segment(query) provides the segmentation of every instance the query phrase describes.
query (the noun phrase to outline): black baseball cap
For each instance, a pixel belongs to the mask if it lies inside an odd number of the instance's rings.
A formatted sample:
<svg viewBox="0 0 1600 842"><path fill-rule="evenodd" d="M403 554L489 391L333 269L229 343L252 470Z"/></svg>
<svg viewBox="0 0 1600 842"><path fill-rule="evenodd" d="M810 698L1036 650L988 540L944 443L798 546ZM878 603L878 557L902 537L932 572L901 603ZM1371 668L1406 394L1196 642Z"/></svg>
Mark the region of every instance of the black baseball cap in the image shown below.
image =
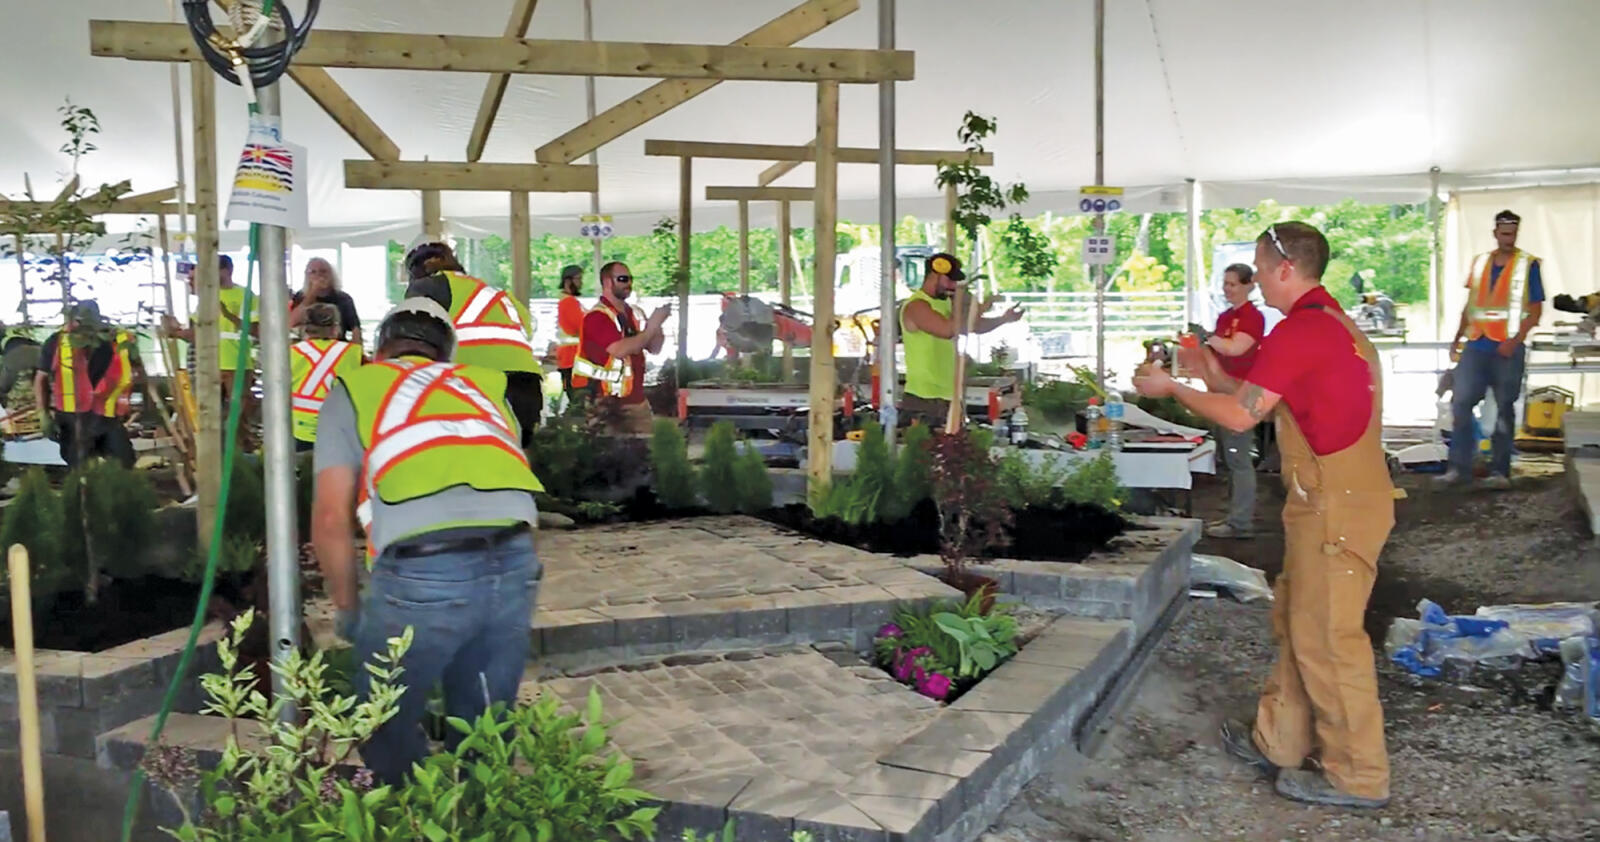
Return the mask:
<svg viewBox="0 0 1600 842"><path fill-rule="evenodd" d="M562 270L560 276L563 281L568 278L581 276L583 269L580 265L573 264L565 266Z"/></svg>
<svg viewBox="0 0 1600 842"><path fill-rule="evenodd" d="M962 269L962 265L959 259L950 254L941 252L929 257L926 265L929 271L939 274L943 274L955 281L964 281L966 277Z"/></svg>
<svg viewBox="0 0 1600 842"><path fill-rule="evenodd" d="M1496 226L1504 224L1516 225L1520 224L1520 216L1507 208L1496 214L1494 222Z"/></svg>

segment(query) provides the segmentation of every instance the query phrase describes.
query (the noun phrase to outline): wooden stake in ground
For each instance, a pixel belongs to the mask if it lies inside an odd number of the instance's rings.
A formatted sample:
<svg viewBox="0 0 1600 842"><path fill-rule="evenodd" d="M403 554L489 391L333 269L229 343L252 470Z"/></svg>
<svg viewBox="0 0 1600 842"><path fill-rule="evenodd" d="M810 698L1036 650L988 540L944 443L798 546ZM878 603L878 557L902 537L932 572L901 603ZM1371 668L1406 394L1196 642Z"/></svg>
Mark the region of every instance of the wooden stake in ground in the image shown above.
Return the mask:
<svg viewBox="0 0 1600 842"><path fill-rule="evenodd" d="M961 340L962 335L970 336L974 333L979 313L979 308L967 284L963 284L957 291L951 317L959 327L965 321L965 329L954 338L954 387L946 422L946 433L953 433L961 430L966 418L965 388L966 356L963 352Z"/></svg>
<svg viewBox="0 0 1600 842"><path fill-rule="evenodd" d="M215 75L198 66L191 74L194 141L195 236L196 250L195 289L198 304L191 320L195 354L195 396L197 401L195 451L198 497L198 546L202 552L209 548L221 489L222 443L222 397L219 324L220 313L219 282L215 86Z"/></svg>
<svg viewBox="0 0 1600 842"><path fill-rule="evenodd" d="M34 664L33 631L30 588L31 574L27 550L21 544L13 544L8 551L9 579L16 673L19 732L25 810L29 842L45 842L44 783L42 771L40 724Z"/></svg>
<svg viewBox="0 0 1600 842"><path fill-rule="evenodd" d="M813 295L813 327L809 393L808 492L814 492L832 481L833 416L836 399L836 374L833 351L835 266L837 209L837 161L839 102L839 85L835 82L823 82L818 84L814 214L815 248Z"/></svg>

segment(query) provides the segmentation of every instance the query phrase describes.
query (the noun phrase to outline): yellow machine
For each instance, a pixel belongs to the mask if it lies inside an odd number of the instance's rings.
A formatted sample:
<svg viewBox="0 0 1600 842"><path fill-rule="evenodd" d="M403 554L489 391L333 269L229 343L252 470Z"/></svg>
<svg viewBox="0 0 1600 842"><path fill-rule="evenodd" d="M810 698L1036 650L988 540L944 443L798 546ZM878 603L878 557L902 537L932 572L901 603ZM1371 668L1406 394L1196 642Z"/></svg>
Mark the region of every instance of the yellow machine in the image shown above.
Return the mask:
<svg viewBox="0 0 1600 842"><path fill-rule="evenodd" d="M1543 386L1532 390L1526 396L1524 408L1524 419L1517 432L1515 440L1518 449L1527 451L1536 450L1559 450L1563 445L1563 423L1565 414L1574 407L1575 397L1572 392L1557 386Z"/></svg>

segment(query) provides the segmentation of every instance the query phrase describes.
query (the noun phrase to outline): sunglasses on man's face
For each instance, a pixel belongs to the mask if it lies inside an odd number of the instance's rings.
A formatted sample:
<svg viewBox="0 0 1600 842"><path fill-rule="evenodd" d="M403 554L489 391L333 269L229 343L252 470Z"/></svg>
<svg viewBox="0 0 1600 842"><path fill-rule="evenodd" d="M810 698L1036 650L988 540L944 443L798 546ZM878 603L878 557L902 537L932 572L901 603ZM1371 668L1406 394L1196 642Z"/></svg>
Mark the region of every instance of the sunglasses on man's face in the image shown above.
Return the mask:
<svg viewBox="0 0 1600 842"><path fill-rule="evenodd" d="M631 284L633 279L631 275L615 275L612 279L614 283L627 284Z"/></svg>

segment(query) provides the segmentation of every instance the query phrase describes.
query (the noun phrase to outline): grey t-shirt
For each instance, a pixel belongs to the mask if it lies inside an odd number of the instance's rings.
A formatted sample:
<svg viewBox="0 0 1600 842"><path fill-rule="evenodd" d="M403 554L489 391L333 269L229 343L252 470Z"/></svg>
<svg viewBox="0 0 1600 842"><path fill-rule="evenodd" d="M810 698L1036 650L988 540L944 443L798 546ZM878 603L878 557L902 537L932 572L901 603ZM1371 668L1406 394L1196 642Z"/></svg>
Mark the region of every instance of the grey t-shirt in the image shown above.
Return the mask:
<svg viewBox="0 0 1600 842"><path fill-rule="evenodd" d="M388 504L377 498L372 499L372 528L369 540L374 554L381 554L388 545L400 539L439 530L469 526L500 525L518 522L537 524L537 511L533 495L519 490L480 491L464 485L449 488L433 495L397 504ZM313 460L316 473L332 467L348 467L360 474L364 453L359 436L353 404L342 382L336 381L328 393L319 414Z"/></svg>

